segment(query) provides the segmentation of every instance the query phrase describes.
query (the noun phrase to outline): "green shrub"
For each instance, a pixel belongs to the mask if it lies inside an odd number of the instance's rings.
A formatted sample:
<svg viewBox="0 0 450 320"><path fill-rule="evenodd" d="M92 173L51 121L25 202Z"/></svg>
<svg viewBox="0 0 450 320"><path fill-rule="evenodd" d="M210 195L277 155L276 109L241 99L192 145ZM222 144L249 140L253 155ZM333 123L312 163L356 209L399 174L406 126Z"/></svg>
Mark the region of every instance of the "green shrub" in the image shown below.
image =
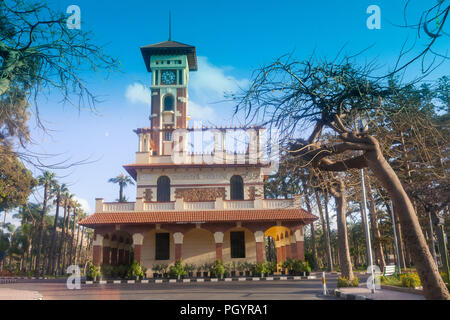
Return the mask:
<svg viewBox="0 0 450 320"><path fill-rule="evenodd" d="M113 276L113 266L109 265L102 265L101 267L101 271L103 275L107 278L112 278Z"/></svg>
<svg viewBox="0 0 450 320"><path fill-rule="evenodd" d="M190 273L188 272L193 272L196 268L197 267L193 264L186 264L185 263L184 268L186 271L186 272Z"/></svg>
<svg viewBox="0 0 450 320"><path fill-rule="evenodd" d="M134 261L130 266L127 272L128 279L129 278L143 277L144 275L144 273L141 266L138 262Z"/></svg>
<svg viewBox="0 0 450 320"><path fill-rule="evenodd" d="M168 264L161 264L160 266L160 270L162 274L166 274L168 270L169 267Z"/></svg>
<svg viewBox="0 0 450 320"><path fill-rule="evenodd" d="M401 285L404 287L414 288L419 286L422 284L421 283L420 279L417 273L409 272L408 273L400 275Z"/></svg>
<svg viewBox="0 0 450 320"><path fill-rule="evenodd" d="M169 271L169 276L173 277L177 277L186 276L187 274L187 273L183 266L181 261L177 261L174 265L170 266Z"/></svg>
<svg viewBox="0 0 450 320"><path fill-rule="evenodd" d="M295 259L296 260L291 260L291 269L288 270L292 271L291 270L297 273L303 272L303 262L299 260Z"/></svg>
<svg viewBox="0 0 450 320"><path fill-rule="evenodd" d="M311 268L309 263L308 261L304 261L302 265L302 271L305 272L309 273L311 272Z"/></svg>
<svg viewBox="0 0 450 320"><path fill-rule="evenodd" d="M277 266L277 265L276 261L266 261L265 264L267 271L268 274L270 274L274 272L276 272Z"/></svg>
<svg viewBox="0 0 450 320"><path fill-rule="evenodd" d="M359 285L359 281L357 277L355 275L353 279L353 280L350 281L347 277L338 277L338 281L337 284L338 288L347 287L358 287Z"/></svg>
<svg viewBox="0 0 450 320"><path fill-rule="evenodd" d="M159 273L161 270L161 265L157 264L156 264L152 266L152 271L154 271L154 273Z"/></svg>
<svg viewBox="0 0 450 320"><path fill-rule="evenodd" d="M224 275L226 270L225 267L225 266L221 260L216 260L212 267L213 271L213 273L217 276L222 276Z"/></svg>
<svg viewBox="0 0 450 320"><path fill-rule="evenodd" d="M294 260L290 258L289 258L284 261L283 261L281 265L282 269L288 269L286 270L290 271L294 270Z"/></svg>
<svg viewBox="0 0 450 320"><path fill-rule="evenodd" d="M267 268L267 264L262 262L260 262L255 264L255 271L258 275L269 274L271 269Z"/></svg>
<svg viewBox="0 0 450 320"><path fill-rule="evenodd" d="M102 274L99 267L95 265L91 262L90 261L87 268L87 271L86 275L89 280L94 280L98 277L101 277Z"/></svg>
<svg viewBox="0 0 450 320"><path fill-rule="evenodd" d="M338 277L337 282L337 286L338 288L345 287L349 287L349 280L345 277Z"/></svg>

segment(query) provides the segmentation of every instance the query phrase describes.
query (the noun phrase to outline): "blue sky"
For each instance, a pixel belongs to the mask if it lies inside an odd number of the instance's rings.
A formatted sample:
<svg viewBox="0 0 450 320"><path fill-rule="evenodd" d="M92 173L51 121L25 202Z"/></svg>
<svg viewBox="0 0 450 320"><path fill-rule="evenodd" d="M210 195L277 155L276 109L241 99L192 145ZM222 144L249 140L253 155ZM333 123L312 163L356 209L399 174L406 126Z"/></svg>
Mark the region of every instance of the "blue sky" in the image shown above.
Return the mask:
<svg viewBox="0 0 450 320"><path fill-rule="evenodd" d="M118 196L117 186L107 183L108 178L115 176L124 171L122 165L134 162L138 139L132 130L138 127L148 126L149 106L145 88L150 82L150 74L146 71L139 47L168 40L168 11L172 10L172 39L196 46L199 63L199 72L192 73L189 91L190 99L190 112L194 120L201 120L221 124L239 121L232 118L232 105L225 103L215 103L222 99L224 90L234 90L248 83L253 70L284 54L293 52L294 57L300 60L305 59L313 52L319 57L333 59L344 45L344 53L353 54L370 46L372 47L357 59L362 63L376 59L382 71L392 68L405 40L411 45L415 37L414 31L396 27L391 23L403 24L403 6L406 1L396 0L387 1L363 0L341 1L253 1L248 0L208 1L187 1L136 0L118 1L54 0L50 2L55 9L65 11L69 5L76 4L81 8L82 30L92 31L98 44L104 44L107 53L120 59L122 64L120 73L113 74L106 80L104 74L88 74L90 88L104 101L97 105L99 115L59 104L57 96L51 95L40 103L40 113L47 127L53 131L47 134L36 128L33 120L29 123L33 129L32 135L35 142L31 149L49 154L59 154L53 160L69 159L75 161L90 159L92 163L56 172L62 181L68 183L72 192L84 203L87 210L93 210L96 197L104 197L106 201L114 201ZM381 8L381 30L369 30L366 25L367 7L375 4ZM430 1L413 0L407 16L412 22L418 19L422 7ZM435 49L442 52L450 47L447 37L437 42ZM450 73L448 61L432 77L436 77ZM134 202L135 188L126 188L126 196ZM416 64L408 70L410 77L420 72ZM417 53L423 45L419 40L412 54Z"/></svg>

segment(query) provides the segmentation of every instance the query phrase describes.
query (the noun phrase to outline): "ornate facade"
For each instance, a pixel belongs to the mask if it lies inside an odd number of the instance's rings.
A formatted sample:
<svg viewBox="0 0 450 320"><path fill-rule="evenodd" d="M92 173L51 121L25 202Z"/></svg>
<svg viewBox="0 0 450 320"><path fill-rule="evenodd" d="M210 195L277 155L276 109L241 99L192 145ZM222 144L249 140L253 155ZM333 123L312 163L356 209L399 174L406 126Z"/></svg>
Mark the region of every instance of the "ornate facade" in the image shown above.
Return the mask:
<svg viewBox="0 0 450 320"><path fill-rule="evenodd" d="M196 48L172 40L140 48L145 64L152 76L151 95L150 127L135 129L139 141L135 163L124 166L125 170L136 180L136 202L120 203L105 202L102 198L96 199L95 213L82 221L81 225L95 229L93 260L94 264L128 264L132 257L150 270L153 264L170 263L180 260L198 265L220 259L226 262L233 261L262 262L266 259L265 238L272 237L276 246L278 263L289 257L304 259L303 228L317 218L301 208L301 199L297 197L286 199L264 199L264 182L271 169L270 164L262 161L260 156L264 150L262 139L264 128L188 128L188 94L189 72L197 70ZM238 131L243 131L248 143L245 152L227 151L226 133ZM209 137L211 141L209 150L201 153L191 151L189 146L197 133L203 142Z"/></svg>

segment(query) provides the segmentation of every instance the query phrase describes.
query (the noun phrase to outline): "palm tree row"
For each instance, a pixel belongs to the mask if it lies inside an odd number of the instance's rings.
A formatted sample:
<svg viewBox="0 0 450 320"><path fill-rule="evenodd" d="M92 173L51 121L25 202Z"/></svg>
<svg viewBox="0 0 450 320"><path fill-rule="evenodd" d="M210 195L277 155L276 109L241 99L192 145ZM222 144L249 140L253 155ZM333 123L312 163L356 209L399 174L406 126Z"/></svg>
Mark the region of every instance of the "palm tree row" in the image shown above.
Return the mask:
<svg viewBox="0 0 450 320"><path fill-rule="evenodd" d="M20 207L13 217L20 220L20 225L16 227L10 223L4 223L0 236L0 251L6 252L6 256L0 264L1 272L6 269L10 272L37 276L50 275L64 275L66 269L70 264L83 265L89 260L93 234L77 223L86 216L79 202L75 199L75 195L70 193L66 184L57 182L54 173L47 171L38 177L39 187L43 189L43 198L41 203L28 203ZM54 209L55 215L50 217L49 212ZM59 214L62 208L63 214Z"/></svg>

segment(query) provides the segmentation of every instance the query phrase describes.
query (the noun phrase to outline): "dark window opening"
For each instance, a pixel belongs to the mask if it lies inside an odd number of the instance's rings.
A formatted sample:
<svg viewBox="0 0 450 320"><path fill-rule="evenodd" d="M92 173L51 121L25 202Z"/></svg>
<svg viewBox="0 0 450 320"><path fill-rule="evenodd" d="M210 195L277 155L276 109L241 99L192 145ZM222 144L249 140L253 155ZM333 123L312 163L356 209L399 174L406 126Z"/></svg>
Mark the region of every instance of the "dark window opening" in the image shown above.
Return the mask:
<svg viewBox="0 0 450 320"><path fill-rule="evenodd" d="M170 237L169 233L156 233L155 246L155 260L169 260L170 256Z"/></svg>
<svg viewBox="0 0 450 320"><path fill-rule="evenodd" d="M236 175L231 178L230 183L230 189L231 200L244 200L244 189L243 180L241 176Z"/></svg>
<svg viewBox="0 0 450 320"><path fill-rule="evenodd" d="M164 111L173 111L174 109L174 99L172 95L166 95L164 98L163 104L164 108Z"/></svg>
<svg viewBox="0 0 450 320"><path fill-rule="evenodd" d="M170 179L166 176L162 176L158 178L157 183L157 201L160 202L169 202L170 200Z"/></svg>
<svg viewBox="0 0 450 320"><path fill-rule="evenodd" d="M230 240L231 254L231 258L245 258L245 233L242 231L239 231L235 232L230 232Z"/></svg>

